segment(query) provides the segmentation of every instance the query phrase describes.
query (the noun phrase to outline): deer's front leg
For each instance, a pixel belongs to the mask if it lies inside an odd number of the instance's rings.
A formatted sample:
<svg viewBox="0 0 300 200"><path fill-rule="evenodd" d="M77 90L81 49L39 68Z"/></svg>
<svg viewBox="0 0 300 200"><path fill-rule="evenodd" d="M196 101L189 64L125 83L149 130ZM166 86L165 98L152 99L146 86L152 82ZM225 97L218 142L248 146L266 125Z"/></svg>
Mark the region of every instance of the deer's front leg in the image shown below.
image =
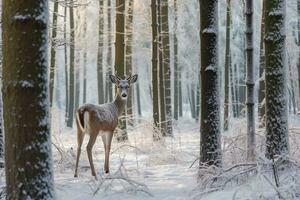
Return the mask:
<svg viewBox="0 0 300 200"><path fill-rule="evenodd" d="M109 157L111 146L111 144L113 136L113 132L108 132L110 133L106 133L106 135L101 137L103 141L105 152L105 158L104 169L105 173L109 173Z"/></svg>

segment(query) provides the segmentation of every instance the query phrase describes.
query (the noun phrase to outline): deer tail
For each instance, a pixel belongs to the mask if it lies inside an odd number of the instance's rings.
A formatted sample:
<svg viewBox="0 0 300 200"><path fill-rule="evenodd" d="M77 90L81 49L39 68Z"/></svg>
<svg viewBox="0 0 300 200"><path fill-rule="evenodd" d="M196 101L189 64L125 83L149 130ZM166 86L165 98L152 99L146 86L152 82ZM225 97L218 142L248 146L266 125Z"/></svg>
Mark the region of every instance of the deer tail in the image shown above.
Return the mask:
<svg viewBox="0 0 300 200"><path fill-rule="evenodd" d="M76 120L77 126L83 133L84 131L84 127L83 129L84 125L84 120L83 116L84 114L84 110L83 112L80 110L79 109L76 113Z"/></svg>

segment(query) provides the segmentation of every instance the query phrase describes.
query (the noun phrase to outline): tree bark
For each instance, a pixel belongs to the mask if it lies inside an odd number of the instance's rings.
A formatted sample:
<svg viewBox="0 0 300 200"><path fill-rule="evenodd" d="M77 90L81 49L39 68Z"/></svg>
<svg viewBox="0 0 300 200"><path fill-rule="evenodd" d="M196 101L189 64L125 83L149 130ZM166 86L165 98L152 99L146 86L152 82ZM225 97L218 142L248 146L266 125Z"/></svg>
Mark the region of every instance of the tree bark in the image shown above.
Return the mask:
<svg viewBox="0 0 300 200"><path fill-rule="evenodd" d="M158 68L159 80L159 97L160 113L160 117L159 122L162 134L162 136L166 136L167 134L166 110L166 105L165 86L165 78L164 73L165 75L164 69L163 52L162 35L163 37L162 28L162 2L161 0L157 0L158 25L158 36L159 62Z"/></svg>
<svg viewBox="0 0 300 200"><path fill-rule="evenodd" d="M298 39L297 44L299 49L300 45L300 0L297 0L297 4L298 18L297 25ZM298 72L298 87L299 97L300 95L300 51L298 48L299 53L298 54L298 60L297 64ZM300 110L300 100L297 101L299 101L298 104L298 113Z"/></svg>
<svg viewBox="0 0 300 200"><path fill-rule="evenodd" d="M116 32L115 53L115 74L122 77L125 75L125 42L124 38L125 34L125 0L116 0ZM124 141L128 140L128 137L126 127L126 112L124 112L121 119L119 125L120 130L121 128L121 133L117 135L117 140L120 141Z"/></svg>
<svg viewBox="0 0 300 200"><path fill-rule="evenodd" d="M58 5L58 0L56 0L54 1L53 18L52 27L51 46L50 65L50 102L50 106L52 106L54 93L54 86L55 74L56 62L55 64L56 58L56 45L57 29L58 19L57 21L58 9L59 3Z"/></svg>
<svg viewBox="0 0 300 200"><path fill-rule="evenodd" d="M68 74L68 62L67 58L68 56L67 47L68 49L67 42L67 5L64 5L64 38L64 55L65 79L65 85L66 93L65 114L66 122L68 121L68 117L69 99L69 84L68 79L69 81Z"/></svg>
<svg viewBox="0 0 300 200"><path fill-rule="evenodd" d="M246 0L246 6L245 10L246 20L246 49L245 47L246 55L247 78L246 84L247 86L247 97L246 101L247 109L247 157L248 161L254 161L255 159L255 120L254 113L255 115L254 98L255 94L254 93L254 89L255 83L254 76L253 53L253 0Z"/></svg>
<svg viewBox="0 0 300 200"><path fill-rule="evenodd" d="M218 0L200 0L200 18L201 60L201 122L200 133L201 131L200 142L200 165L207 164L221 166L221 155L220 132L220 127L219 88L218 73L219 73L218 60Z"/></svg>
<svg viewBox="0 0 300 200"><path fill-rule="evenodd" d="M83 60L83 103L86 103L87 91L87 36L86 38L87 30L87 18L86 9L84 15L84 20L83 35L84 39Z"/></svg>
<svg viewBox="0 0 300 200"><path fill-rule="evenodd" d="M168 10L168 0L161 0L161 21L162 41L163 49L162 47L163 53L163 67L164 73L165 93L165 101L166 107L165 105L166 113L166 118L167 122L166 127L166 136L173 136L172 125L172 107L171 86L171 79L170 58L170 47L169 30L169 26L168 17L169 19Z"/></svg>
<svg viewBox="0 0 300 200"><path fill-rule="evenodd" d="M265 40L264 38L265 46L266 70L266 143L266 157L271 159L277 156L284 155L289 153L288 130L287 96L286 75L287 66L285 59L285 37L286 37L284 29L285 25L285 0L268 0L265 4Z"/></svg>
<svg viewBox="0 0 300 200"><path fill-rule="evenodd" d="M129 0L128 3L127 13L126 28L126 37L127 35L126 42L126 73L128 74L132 73L133 69L132 68L132 51L133 31L133 22L134 0ZM127 114L129 117L128 123L131 125L133 124L133 100L134 90L132 89L129 92L129 94L127 102ZM133 88L134 86L131 87Z"/></svg>
<svg viewBox="0 0 300 200"><path fill-rule="evenodd" d="M80 26L79 24L81 20L81 16L79 10L77 9L75 9L76 13L76 29L74 38L76 45L74 45L74 50L76 54L75 57L75 101L74 114L80 103L80 70L81 72L80 68L81 50L79 46L79 45L81 42L82 35L82 31Z"/></svg>
<svg viewBox="0 0 300 200"><path fill-rule="evenodd" d="M69 97L68 116L67 125L68 127L72 127L73 126L74 110L74 102L75 82L74 70L75 58L75 38L74 21L73 2L72 0L70 3L69 11L70 19L70 59L69 78Z"/></svg>
<svg viewBox="0 0 300 200"><path fill-rule="evenodd" d="M177 0L174 0L174 36L173 40L174 56L174 119L177 120L179 119L179 78L178 56L178 47L177 28Z"/></svg>
<svg viewBox="0 0 300 200"><path fill-rule="evenodd" d="M262 3L262 10L261 29L261 33L260 52L260 58L259 77L259 83L258 102L258 112L259 124L259 128L261 128L265 127L265 55L264 36L264 25L265 21L264 17L265 9L265 0L263 0Z"/></svg>
<svg viewBox="0 0 300 200"><path fill-rule="evenodd" d="M2 90L0 92L0 168L3 168L4 166L4 139L3 135L4 137L3 126L3 114L2 116L3 109L3 105L2 98L3 98L2 94ZM1 88L0 89L2 89L2 84L1 82L0 84ZM1 75L2 73L2 69L1 70ZM2 63L0 64L2 65ZM2 66L0 67L2 68ZM0 81L2 82L2 80ZM2 44L2 41L1 42Z"/></svg>
<svg viewBox="0 0 300 200"><path fill-rule="evenodd" d="M225 77L224 100L224 131L226 131L228 130L229 120L229 86L230 88L229 82L229 78L231 65L231 61L230 42L230 37L231 13L231 0L227 0L227 6L226 25L226 42L225 47L226 45L225 52L225 68L224 73Z"/></svg>
<svg viewBox="0 0 300 200"><path fill-rule="evenodd" d="M106 79L108 87L107 88L108 91L106 93L108 94L106 99L106 103L107 101L112 102L113 100L113 87L111 81L109 81L109 75L112 74L112 66L113 68L112 61L112 34L111 17L112 16L111 11L112 13L111 4L111 0L107 0L107 20L108 25L107 28L108 36L107 40L108 38L107 44L108 42L107 53L107 61L106 59L107 65L107 75L106 73L107 81Z"/></svg>
<svg viewBox="0 0 300 200"><path fill-rule="evenodd" d="M54 199L54 187L52 165L52 161L49 110L48 79L48 23L48 0L42 0L30 1L26 2L17 0L2 0L3 20L3 30L2 34L3 42L3 97L5 140L6 197L7 200L24 199L36 199L45 200Z"/></svg>
<svg viewBox="0 0 300 200"><path fill-rule="evenodd" d="M159 120L159 102L158 73L158 30L157 23L158 25L157 12L157 0L151 0L151 9L152 29L152 87L153 109L153 114L154 126L158 128ZM153 136L155 141L159 137L155 134Z"/></svg>
<svg viewBox="0 0 300 200"><path fill-rule="evenodd" d="M99 21L98 40L98 45L97 64L97 68L98 94L98 102L99 104L103 104L105 101L104 85L103 68L103 51L104 25L104 7L103 0L99 0Z"/></svg>

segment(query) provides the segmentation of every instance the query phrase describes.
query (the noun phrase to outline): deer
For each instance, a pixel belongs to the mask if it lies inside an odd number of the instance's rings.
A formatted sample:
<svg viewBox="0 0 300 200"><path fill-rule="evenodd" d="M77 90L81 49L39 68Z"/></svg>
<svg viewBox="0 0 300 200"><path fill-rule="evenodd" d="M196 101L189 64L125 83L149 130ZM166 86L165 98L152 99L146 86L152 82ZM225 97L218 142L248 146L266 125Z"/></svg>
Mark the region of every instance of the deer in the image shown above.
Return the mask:
<svg viewBox="0 0 300 200"><path fill-rule="evenodd" d="M117 90L115 100L111 102L99 105L93 104L85 104L77 109L75 118L77 127L77 153L74 177L78 177L78 167L82 144L84 139L84 135L90 135L89 140L86 148L92 176L96 177L95 167L93 163L92 150L98 136L99 134L102 138L105 154L104 170L107 175L109 172L109 158L112 140L114 131L118 124L118 119L122 114L124 112L130 87L137 81L138 75L131 76L130 74L123 79L117 76L109 75L110 81L117 86Z"/></svg>

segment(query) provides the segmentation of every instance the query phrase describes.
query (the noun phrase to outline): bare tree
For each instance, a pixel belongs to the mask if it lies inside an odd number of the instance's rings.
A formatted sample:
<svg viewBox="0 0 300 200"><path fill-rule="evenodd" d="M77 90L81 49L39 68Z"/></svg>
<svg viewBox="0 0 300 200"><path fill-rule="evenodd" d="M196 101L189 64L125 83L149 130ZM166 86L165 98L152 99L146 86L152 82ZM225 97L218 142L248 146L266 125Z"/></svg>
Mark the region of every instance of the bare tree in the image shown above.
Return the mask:
<svg viewBox="0 0 300 200"><path fill-rule="evenodd" d="M3 30L2 34L3 42L3 100L5 132L5 146L6 192L6 199L10 200L21 199L38 199L45 200L54 199L54 189L52 165L51 140L50 133L49 113L48 76L48 4L48 0L39 0L24 2L16 0L4 0L2 5L3 15Z"/></svg>
<svg viewBox="0 0 300 200"><path fill-rule="evenodd" d="M200 165L204 164L213 165L221 165L221 155L220 132L220 125L219 90L218 73L219 73L218 58L218 0L200 0L200 17L201 61L201 117L200 121L201 125L200 130L201 134L200 145Z"/></svg>
<svg viewBox="0 0 300 200"><path fill-rule="evenodd" d="M246 0L246 6L245 10L246 20L246 49L245 47L246 55L247 79L246 83L247 87L247 103L246 101L247 109L247 156L248 160L253 161L254 161L255 157L255 119L254 115L255 113L254 108L255 110L254 103L254 88L255 84L254 75L253 54L253 0Z"/></svg>
<svg viewBox="0 0 300 200"><path fill-rule="evenodd" d="M154 126L158 128L159 120L159 100L158 71L158 28L157 23L158 25L157 12L157 0L151 0L151 6L152 26L152 89L153 95L152 93L153 103L153 114ZM153 139L157 139L155 134Z"/></svg>
<svg viewBox="0 0 300 200"><path fill-rule="evenodd" d="M125 66L125 36L125 0L116 0L116 31L115 52L115 73L119 76L124 76L126 71ZM124 112L120 121L119 126L121 133L117 135L117 140L120 141L124 141L128 140L127 130L126 129L126 112Z"/></svg>
<svg viewBox="0 0 300 200"><path fill-rule="evenodd" d="M288 122L287 99L287 85L285 76L286 76L287 67L285 59L286 55L285 54L285 37L286 37L284 29L285 25L285 0L269 0L265 2L265 35L264 40L265 44L266 74L265 73L266 80L266 158L273 158L279 155L284 155L289 153L288 134Z"/></svg>
<svg viewBox="0 0 300 200"><path fill-rule="evenodd" d="M51 46L50 65L50 101L50 105L52 106L54 90L54 85L56 62L55 64L56 58L56 45L57 29L58 19L57 21L58 9L59 5L58 0L55 0L54 3L53 16L52 27Z"/></svg>

